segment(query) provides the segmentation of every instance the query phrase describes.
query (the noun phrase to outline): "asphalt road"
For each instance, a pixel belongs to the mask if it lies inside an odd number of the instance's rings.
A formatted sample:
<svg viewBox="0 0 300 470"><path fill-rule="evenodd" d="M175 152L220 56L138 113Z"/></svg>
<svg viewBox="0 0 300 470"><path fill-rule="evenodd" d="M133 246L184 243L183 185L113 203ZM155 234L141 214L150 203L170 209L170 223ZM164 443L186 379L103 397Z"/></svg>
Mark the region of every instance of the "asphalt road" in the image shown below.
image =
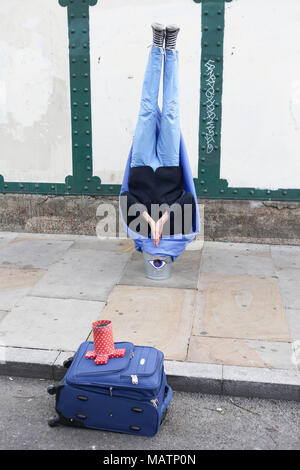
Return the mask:
<svg viewBox="0 0 300 470"><path fill-rule="evenodd" d="M152 438L59 426L51 429L47 423L48 418L54 414L54 397L47 394L46 389L51 382L44 380L7 377L3 376L0 379L0 407L1 411L0 430L0 449L15 450L29 449L40 450L68 449L73 450L139 450L156 450L245 449L259 449L264 450L287 449L300 450L300 403L281 401L205 395L198 393L175 392L166 418L157 435Z"/></svg>

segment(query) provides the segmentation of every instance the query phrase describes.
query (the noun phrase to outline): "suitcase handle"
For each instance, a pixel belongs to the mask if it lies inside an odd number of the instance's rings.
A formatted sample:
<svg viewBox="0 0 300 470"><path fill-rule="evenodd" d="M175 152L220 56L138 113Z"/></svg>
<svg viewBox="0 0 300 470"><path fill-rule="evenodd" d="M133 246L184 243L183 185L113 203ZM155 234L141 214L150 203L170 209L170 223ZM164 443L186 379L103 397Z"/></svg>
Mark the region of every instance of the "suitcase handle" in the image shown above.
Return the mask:
<svg viewBox="0 0 300 470"><path fill-rule="evenodd" d="M163 402L162 407L161 413L163 414L164 412L167 408L172 398L173 392L172 388L167 384L166 383L167 393Z"/></svg>

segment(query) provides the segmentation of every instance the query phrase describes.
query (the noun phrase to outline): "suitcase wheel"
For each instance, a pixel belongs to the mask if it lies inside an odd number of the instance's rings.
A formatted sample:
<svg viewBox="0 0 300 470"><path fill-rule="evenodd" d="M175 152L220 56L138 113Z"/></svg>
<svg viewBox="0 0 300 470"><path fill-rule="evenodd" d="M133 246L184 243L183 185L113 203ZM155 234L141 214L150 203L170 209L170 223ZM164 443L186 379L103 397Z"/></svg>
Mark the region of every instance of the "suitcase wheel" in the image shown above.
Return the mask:
<svg viewBox="0 0 300 470"><path fill-rule="evenodd" d="M63 366L67 369L69 368L74 358L75 357L70 357L63 362Z"/></svg>
<svg viewBox="0 0 300 470"><path fill-rule="evenodd" d="M57 391L57 387L55 385L51 385L47 387L47 392L51 395L55 395Z"/></svg>
<svg viewBox="0 0 300 470"><path fill-rule="evenodd" d="M52 417L48 420L48 424L50 427L54 427L59 425L60 421L60 419L58 415L56 415Z"/></svg>

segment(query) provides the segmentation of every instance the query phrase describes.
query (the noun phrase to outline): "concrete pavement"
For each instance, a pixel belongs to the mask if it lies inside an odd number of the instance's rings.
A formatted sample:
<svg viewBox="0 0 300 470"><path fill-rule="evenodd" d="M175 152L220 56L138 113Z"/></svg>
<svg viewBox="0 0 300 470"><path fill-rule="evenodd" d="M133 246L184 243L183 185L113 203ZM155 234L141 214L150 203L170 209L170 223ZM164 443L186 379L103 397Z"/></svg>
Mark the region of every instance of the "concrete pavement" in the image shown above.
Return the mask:
<svg viewBox="0 0 300 470"><path fill-rule="evenodd" d="M6 374L59 379L63 374L62 361L76 350L80 343L90 336L92 321L99 319L112 319L115 341L126 341L158 347L165 353L166 369L170 382L176 389L202 392L281 398L296 400L300 399L300 246L274 245L194 241L174 264L171 279L164 281L152 281L144 277L143 256L135 252L131 240L102 240L92 236L0 232L0 374Z"/></svg>

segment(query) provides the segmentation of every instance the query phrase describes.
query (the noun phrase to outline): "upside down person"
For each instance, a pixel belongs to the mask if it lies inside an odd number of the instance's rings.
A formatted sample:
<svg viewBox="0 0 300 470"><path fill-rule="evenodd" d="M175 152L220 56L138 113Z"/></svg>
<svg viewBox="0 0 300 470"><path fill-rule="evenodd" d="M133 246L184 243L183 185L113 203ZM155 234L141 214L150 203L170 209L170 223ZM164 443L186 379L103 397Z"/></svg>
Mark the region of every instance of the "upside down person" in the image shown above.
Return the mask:
<svg viewBox="0 0 300 470"><path fill-rule="evenodd" d="M178 52L176 48L176 40L180 28L174 24L166 27L158 23L152 23L153 43L150 51L143 84L139 115L133 141L128 184L128 191L124 191L121 195L121 210L127 217L128 225L136 218L137 213L142 216L148 225L147 236L152 236L156 248L166 226L168 235L172 235L176 233L188 233L192 224L192 215L195 204L194 198L191 193L184 190L183 174L179 156L180 142L179 99L178 76ZM159 133L156 127L159 89L162 66L164 62L163 73L163 99ZM130 215L130 210L133 206L141 209L134 215ZM180 214L180 218L176 217L176 208L178 209L177 214ZM152 208L164 208L157 211Z"/></svg>

